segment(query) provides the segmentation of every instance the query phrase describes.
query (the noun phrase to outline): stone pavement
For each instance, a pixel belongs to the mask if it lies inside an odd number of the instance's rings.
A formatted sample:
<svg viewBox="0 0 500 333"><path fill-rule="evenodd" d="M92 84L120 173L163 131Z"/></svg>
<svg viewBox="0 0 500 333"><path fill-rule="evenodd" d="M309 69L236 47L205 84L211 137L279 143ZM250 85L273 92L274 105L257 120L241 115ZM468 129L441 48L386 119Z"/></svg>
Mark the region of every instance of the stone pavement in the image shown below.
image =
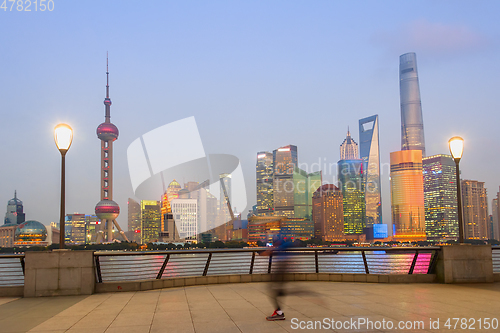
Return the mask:
<svg viewBox="0 0 500 333"><path fill-rule="evenodd" d="M91 333L134 332L140 333L153 332L195 332L199 333L218 332L297 332L309 325L324 323L323 327L303 331L348 332L452 332L459 331L461 321L454 327L455 321L451 320L449 329L444 326L448 318L467 318L467 329L475 327L475 332L491 332L500 330L500 323L496 330L484 328L484 318L500 320L500 283L459 285L427 284L408 284L321 282L292 282L288 284L290 290L301 292L285 298L283 309L286 315L286 321L268 322L265 317L273 312L268 283L247 283L183 287L149 291L97 294L85 296L34 298L0 298L0 332L87 332ZM401 330L397 326L401 320L405 324L417 325L421 320L423 327ZM344 323L341 329L327 329L324 319L331 325L330 319L335 320L334 324ZM350 324L364 320L371 320L374 328ZM432 330L429 325L430 317L435 324L439 317L439 329ZM374 329L385 321L386 328ZM390 320L394 325L391 331L387 327ZM481 327L476 321L481 318ZM470 318L476 319L474 326Z"/></svg>

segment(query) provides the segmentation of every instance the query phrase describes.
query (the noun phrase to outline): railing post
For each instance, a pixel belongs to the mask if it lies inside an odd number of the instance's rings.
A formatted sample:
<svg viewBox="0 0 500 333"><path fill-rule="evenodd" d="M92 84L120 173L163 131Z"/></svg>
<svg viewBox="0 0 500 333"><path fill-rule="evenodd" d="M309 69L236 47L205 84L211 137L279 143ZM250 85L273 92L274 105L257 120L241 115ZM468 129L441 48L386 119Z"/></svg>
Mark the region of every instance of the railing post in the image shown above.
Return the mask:
<svg viewBox="0 0 500 333"><path fill-rule="evenodd" d="M253 269L255 260L255 252L256 251L252 252L252 255L250 267L249 274L252 274L253 273Z"/></svg>
<svg viewBox="0 0 500 333"><path fill-rule="evenodd" d="M97 275L97 279L98 283L102 283L102 278L100 266L99 257L100 256L94 255L95 261L96 271Z"/></svg>
<svg viewBox="0 0 500 333"><path fill-rule="evenodd" d="M362 251L361 251L364 264L365 269L365 273L368 274L369 274L369 270L366 257L365 252L363 249Z"/></svg>
<svg viewBox="0 0 500 333"><path fill-rule="evenodd" d="M272 265L272 260L273 254L271 253L269 257L268 272L269 275L271 273Z"/></svg>
<svg viewBox="0 0 500 333"><path fill-rule="evenodd" d="M170 257L170 253L169 255L168 253L161 268L157 275L156 279L161 279L165 269L168 263Z"/></svg>
<svg viewBox="0 0 500 333"><path fill-rule="evenodd" d="M418 257L419 252L420 251L416 250L413 258L411 266L408 273L409 275L412 274L413 274L414 268L416 264Z"/></svg>
<svg viewBox="0 0 500 333"><path fill-rule="evenodd" d="M434 250L434 252L428 266L427 274L432 274L434 271L435 266L437 261L438 255L438 250Z"/></svg>
<svg viewBox="0 0 500 333"><path fill-rule="evenodd" d="M25 275L25 263L24 256L20 258L21 266L22 267L23 275Z"/></svg>
<svg viewBox="0 0 500 333"><path fill-rule="evenodd" d="M211 260L212 254L212 252L210 252L204 269L203 276L206 276L208 272L209 266Z"/></svg>
<svg viewBox="0 0 500 333"><path fill-rule="evenodd" d="M318 255L318 251L316 249L315 252L315 265L316 273L319 273Z"/></svg>

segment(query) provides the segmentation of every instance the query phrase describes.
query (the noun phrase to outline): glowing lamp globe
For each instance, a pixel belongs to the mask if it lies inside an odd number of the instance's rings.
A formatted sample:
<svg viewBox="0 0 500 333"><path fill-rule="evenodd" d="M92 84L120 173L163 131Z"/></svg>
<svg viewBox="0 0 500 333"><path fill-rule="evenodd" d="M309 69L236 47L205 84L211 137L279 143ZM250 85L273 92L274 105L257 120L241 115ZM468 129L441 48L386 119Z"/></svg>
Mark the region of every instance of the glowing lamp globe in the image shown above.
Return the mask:
<svg viewBox="0 0 500 333"><path fill-rule="evenodd" d="M106 199L101 201L96 205L95 210L96 216L101 220L105 219L106 220L113 220L117 218L119 214L120 210L120 209L117 203L112 200L108 200Z"/></svg>
<svg viewBox="0 0 500 333"><path fill-rule="evenodd" d="M455 160L459 160L462 158L464 147L464 139L458 136L455 136L449 140L449 146L452 156Z"/></svg>
<svg viewBox="0 0 500 333"><path fill-rule="evenodd" d="M57 125L54 130L54 139L57 147L61 152L62 153L67 151L70 147L72 142L73 134L72 128L69 125L61 123L61 124Z"/></svg>
<svg viewBox="0 0 500 333"><path fill-rule="evenodd" d="M114 124L110 123L103 123L98 126L98 127L96 131L97 135L100 140L107 141L113 141L117 140L119 133L118 129Z"/></svg>

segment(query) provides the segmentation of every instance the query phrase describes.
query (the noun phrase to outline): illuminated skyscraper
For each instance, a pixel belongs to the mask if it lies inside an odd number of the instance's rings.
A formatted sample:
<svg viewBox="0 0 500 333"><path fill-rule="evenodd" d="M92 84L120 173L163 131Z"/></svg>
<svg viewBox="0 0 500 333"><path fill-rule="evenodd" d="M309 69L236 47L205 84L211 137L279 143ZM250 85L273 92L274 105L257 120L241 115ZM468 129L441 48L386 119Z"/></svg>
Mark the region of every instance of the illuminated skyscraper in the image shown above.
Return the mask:
<svg viewBox="0 0 500 333"><path fill-rule="evenodd" d="M160 236L161 210L159 201L141 200L141 243L145 244L153 242L158 242Z"/></svg>
<svg viewBox="0 0 500 333"><path fill-rule="evenodd" d="M75 244L86 244L86 231L85 214L67 214L65 217L65 242Z"/></svg>
<svg viewBox="0 0 500 333"><path fill-rule="evenodd" d="M401 150L420 150L422 153L422 157L425 157L425 146L422 111L418 77L416 59L416 53L407 53L400 56L400 91L401 113L402 135L402 146Z"/></svg>
<svg viewBox="0 0 500 333"><path fill-rule="evenodd" d="M105 239L110 243L113 239L113 225L117 228L124 239L128 240L124 233L116 221L120 211L118 204L113 201L113 142L118 139L119 132L117 127L110 122L110 111L111 101L109 97L109 73L107 68L106 76L107 74L106 97L104 101L105 109L105 122L100 124L97 129L97 135L101 142L101 189L100 193L101 201L95 207L95 213L101 221L101 226L100 235L97 242L101 242Z"/></svg>
<svg viewBox="0 0 500 333"><path fill-rule="evenodd" d="M458 240L458 225L456 185L456 168L455 163L451 156L447 155L434 155L423 159L424 193L425 215L426 234L429 241L437 241Z"/></svg>
<svg viewBox="0 0 500 333"><path fill-rule="evenodd" d="M258 216L272 215L274 210L273 191L273 154L269 152L259 152L257 155L256 171L257 213Z"/></svg>
<svg viewBox="0 0 500 333"><path fill-rule="evenodd" d="M487 203L487 191L484 186L484 182L481 182L473 180L461 180L463 211L464 233L464 239L470 239L485 240L489 239L489 217Z"/></svg>
<svg viewBox="0 0 500 333"><path fill-rule="evenodd" d="M141 208L140 204L130 197L128 200L128 230L130 235L132 232L132 237L129 241L134 241L137 243L141 243Z"/></svg>
<svg viewBox="0 0 500 333"><path fill-rule="evenodd" d="M339 187L342 191L343 201L344 227L344 234L359 234L363 233L363 228L366 227L365 216L365 202L363 180L364 173L362 160L358 159L352 159L348 160L342 160L338 161L338 173Z"/></svg>
<svg viewBox="0 0 500 333"><path fill-rule="evenodd" d="M492 238L496 240L500 240L500 234L499 215L498 202L498 198L496 198L492 200L492 213L493 233Z"/></svg>
<svg viewBox="0 0 500 333"><path fill-rule="evenodd" d="M360 157L363 162L363 184L365 193L366 225L369 226L382 223L381 187L380 178L380 161L379 138L379 132L378 115L375 115L359 120L360 146Z"/></svg>
<svg viewBox="0 0 500 333"><path fill-rule="evenodd" d="M359 158L358 149L358 145L351 137L349 129L348 129L346 138L343 142L340 147L340 159L343 160L350 160L357 159Z"/></svg>
<svg viewBox="0 0 500 333"><path fill-rule="evenodd" d="M313 194L322 184L322 176L321 171L310 173L309 174L303 170L295 167L293 175L294 213L294 218L312 220L312 200Z"/></svg>
<svg viewBox="0 0 500 333"><path fill-rule="evenodd" d="M390 159L391 171L390 175L391 179L391 200L393 231L393 239L397 241L415 241L426 240L425 225L424 198L422 159L422 152L419 150L405 150L390 153Z"/></svg>
<svg viewBox="0 0 500 333"><path fill-rule="evenodd" d="M294 189L293 176L294 170L297 166L298 162L298 158L297 147L293 145L288 145L273 151L273 165L274 169L273 180L274 208L274 214L278 216L284 216L290 218L294 218Z"/></svg>
<svg viewBox="0 0 500 333"><path fill-rule="evenodd" d="M313 193L312 204L313 204L312 217L314 222L315 238L325 241L342 241L344 238L344 226L343 203L343 199L341 190L333 184L324 184Z"/></svg>
<svg viewBox="0 0 500 333"><path fill-rule="evenodd" d="M174 224L173 220L171 207L170 202L174 199L179 198L179 192L182 188L180 184L174 179L169 185L166 190L161 199L161 233L165 232L170 233L169 237L173 237L173 234L169 231L166 230L174 228ZM171 225L171 227L167 226L167 219ZM165 234L164 236L168 238Z"/></svg>
<svg viewBox="0 0 500 333"><path fill-rule="evenodd" d="M7 210L4 221L4 224L20 224L24 222L25 222L25 214L23 211L23 202L17 198L17 191L15 191L15 193L14 198L8 201Z"/></svg>

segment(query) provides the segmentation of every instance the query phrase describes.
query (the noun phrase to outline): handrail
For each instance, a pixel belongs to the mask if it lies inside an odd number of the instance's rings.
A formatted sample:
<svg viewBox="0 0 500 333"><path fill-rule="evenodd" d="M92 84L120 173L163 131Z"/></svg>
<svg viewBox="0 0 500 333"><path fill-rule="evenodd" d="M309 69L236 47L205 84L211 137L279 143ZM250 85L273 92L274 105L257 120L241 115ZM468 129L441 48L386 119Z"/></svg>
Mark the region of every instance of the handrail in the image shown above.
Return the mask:
<svg viewBox="0 0 500 333"><path fill-rule="evenodd" d="M259 248L231 249L204 249L186 250L106 252L95 252L94 256L101 258L97 274L99 283L103 280L110 281L156 279L179 277L190 277L214 275L241 274L271 274L275 272L276 266L273 254L277 255L281 252L271 251L267 248ZM289 252L294 263L287 269L291 273L336 273L393 274L431 274L440 247L308 247L306 248L288 248L282 252Z"/></svg>
<svg viewBox="0 0 500 333"><path fill-rule="evenodd" d="M130 256L154 254L194 254L217 253L253 252L259 252L269 250L269 247L257 247L251 248L217 249L204 249L182 250L162 250L140 251L96 251L93 255L104 256ZM360 251L389 251L394 252L403 251L405 252L419 250L439 250L442 248L438 246L430 246L428 247L307 247L287 248L287 251L294 251L292 252L301 251L312 252L317 251L322 252L341 251L345 252Z"/></svg>

